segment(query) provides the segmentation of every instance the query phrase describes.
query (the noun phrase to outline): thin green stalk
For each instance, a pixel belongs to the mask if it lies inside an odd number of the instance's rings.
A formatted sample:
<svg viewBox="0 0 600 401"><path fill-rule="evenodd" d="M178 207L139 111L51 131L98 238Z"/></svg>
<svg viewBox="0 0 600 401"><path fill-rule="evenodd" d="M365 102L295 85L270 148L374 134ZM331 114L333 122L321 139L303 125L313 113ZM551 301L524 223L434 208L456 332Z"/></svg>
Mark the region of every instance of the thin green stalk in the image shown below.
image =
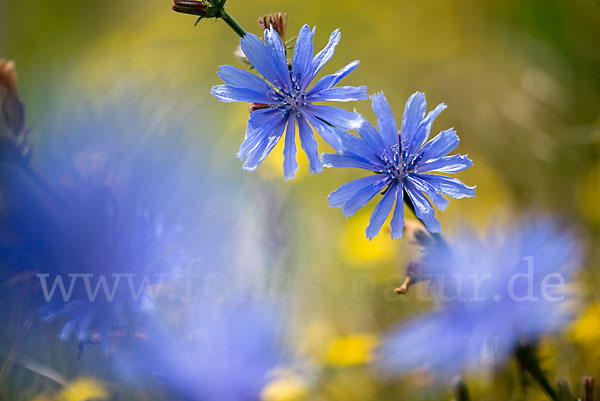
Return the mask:
<svg viewBox="0 0 600 401"><path fill-rule="evenodd" d="M223 8L220 14L220 18L231 27L234 32L241 37L245 36L246 32L240 24Z"/></svg>
<svg viewBox="0 0 600 401"><path fill-rule="evenodd" d="M533 347L526 345L522 345L516 350L515 355L521 367L528 372L540 387L548 396L552 401L562 401L541 368L535 355Z"/></svg>

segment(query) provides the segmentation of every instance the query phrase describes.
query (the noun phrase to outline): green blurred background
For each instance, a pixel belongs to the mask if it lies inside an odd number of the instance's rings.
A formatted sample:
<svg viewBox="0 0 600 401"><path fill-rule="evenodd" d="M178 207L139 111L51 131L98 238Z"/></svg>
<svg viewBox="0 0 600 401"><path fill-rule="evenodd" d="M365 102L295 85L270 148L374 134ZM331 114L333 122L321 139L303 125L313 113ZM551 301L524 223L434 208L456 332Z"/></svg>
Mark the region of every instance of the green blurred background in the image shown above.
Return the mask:
<svg viewBox="0 0 600 401"><path fill-rule="evenodd" d="M560 336L543 343L544 365L554 377L565 377L576 389L583 374L600 375L600 300L597 296L600 228L600 6L597 0L409 1L405 0L335 1L229 0L227 9L249 32L260 33L256 18L269 12L284 11L289 14L288 38L304 24L318 27L315 48L323 47L332 29L341 28L342 39L334 57L322 73L331 73L356 58L362 65L344 81L347 85L368 85L370 93L384 91L398 118L409 95L418 89L426 93L430 108L442 101L449 106L433 126L434 133L453 126L461 137L460 153L468 153L475 165L459 176L466 184L477 185L477 198L456 201L439 217L446 232L468 223L485 228L491 219L533 209L554 212L578 228L589 252L578 292L584 303L579 319ZM241 173L249 185L267 189L276 200L278 211L271 228L286 236L286 256L272 263L271 268L283 270L293 315L297 319L296 352L304 357L301 370L284 366L264 394L265 401L306 400L435 400L451 398L447 389L433 386L429 378L419 374L391 383L374 378L367 364L380 337L393 326L432 307L429 303L391 293L403 278L403 267L418 254L410 240L391 241L386 231L371 243L363 237L371 206L349 219L327 205L326 194L361 172L339 169L310 177L304 154L299 153L300 170L293 182L282 179L282 146L278 146L255 173ZM220 83L215 68L226 63L240 66L233 54L239 39L220 21L202 21L194 28L194 17L173 13L167 0L94 2L77 0L23 2L0 0L0 56L17 62L21 96L25 100L34 144L45 135L40 123L69 97L96 99L129 84L185 105L180 111L204 128L189 135L205 135L226 167L242 170L235 154L244 134L248 106L219 103L209 95L210 86ZM33 373L21 379L37 383L34 390L23 391L19 399L153 399L143 389L125 397L120 383L86 361L76 361L69 346L58 345L50 334L42 354L76 384L72 394L47 392ZM495 372L482 372L468 381L477 400L543 399L539 393L521 390L512 365ZM368 101L352 104L369 119L373 117Z"/></svg>

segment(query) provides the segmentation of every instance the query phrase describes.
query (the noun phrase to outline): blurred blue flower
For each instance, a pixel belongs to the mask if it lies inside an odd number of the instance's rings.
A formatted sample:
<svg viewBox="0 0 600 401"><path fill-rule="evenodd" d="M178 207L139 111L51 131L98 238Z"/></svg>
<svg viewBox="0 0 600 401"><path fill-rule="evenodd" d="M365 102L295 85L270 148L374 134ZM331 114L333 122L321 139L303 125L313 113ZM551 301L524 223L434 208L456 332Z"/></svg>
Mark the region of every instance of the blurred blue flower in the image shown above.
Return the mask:
<svg viewBox="0 0 600 401"><path fill-rule="evenodd" d="M36 182L17 168L2 170L2 192L5 198L1 211L0 265L12 269L12 275L28 271L37 291L27 292L27 298L35 298L45 321L62 320L59 337L65 340L74 337L82 344L92 340L108 347L112 334L133 333L153 305L153 300L164 281L175 279L182 268L192 260L200 260L207 270L229 265L233 257L229 247L235 246L235 224L243 197L240 186L223 185L217 177L224 173L186 143L184 123L173 117L173 109L163 103L147 109L151 99L130 94L128 99L119 97L108 106L101 102L100 111L85 109L75 112L71 106L68 116L44 125L45 139L37 149L34 162L54 196L40 189Z"/></svg>
<svg viewBox="0 0 600 401"><path fill-rule="evenodd" d="M193 310L188 309L173 323L155 320L147 335L141 342L143 346L134 352L118 355L116 362L123 374L134 375L136 381L146 378L154 382L160 382L174 399L189 401L217 400L230 401L259 400L261 391L270 379L270 374L279 364L288 361L290 356L285 347L286 326L279 313L267 303L226 301L222 302L202 302L195 305Z"/></svg>
<svg viewBox="0 0 600 401"><path fill-rule="evenodd" d="M380 366L387 372L397 374L416 369L424 369L443 378L465 371L500 363L511 354L521 341L534 341L543 335L558 331L568 323L572 316L572 303L564 288L582 262L581 250L571 232L562 230L550 218L535 218L503 229L496 227L483 240L472 233L466 233L447 244L432 241L421 260L421 279L431 279L431 289L441 305L439 310L401 326L390 335L378 351Z"/></svg>
<svg viewBox="0 0 600 401"><path fill-rule="evenodd" d="M447 107L442 103L426 115L426 101L423 93L415 92L408 100L405 107L400 134L390 107L383 93L372 95L372 107L378 118L377 130L366 120L356 129L360 138L337 129L341 142L335 154L323 154L323 161L326 167L349 167L360 168L372 171L376 174L346 183L328 196L330 207L340 207L345 216L351 216L359 209L367 204L377 193L384 191L383 197L371 215L370 223L366 230L366 235L370 240L377 235L396 202L391 223L391 234L393 238L402 238L404 222L404 192L408 194L417 216L425 225L430 232L440 232L440 223L436 218L431 202L439 209L444 210L449 203L442 195L454 198L472 197L475 193L473 187L468 187L458 179L430 173L453 173L461 171L471 166L471 161L464 155L445 156L459 145L459 140L453 128L443 131L427 143L434 118Z"/></svg>
<svg viewBox="0 0 600 401"><path fill-rule="evenodd" d="M354 61L335 73L322 77L311 89L307 88L321 69L332 57L341 35L338 29L333 32L326 47L313 57L313 31L305 24L298 35L290 68L287 63L285 46L277 32L272 28L264 31L264 42L257 36L249 33L241 39L241 48L251 64L265 79L248 72L228 65L220 67L219 76L226 84L213 87L211 93L222 102L254 102L259 109L252 112L249 119L245 139L240 148L238 158L245 160L243 168L252 171L259 165L279 141L287 124L284 152L284 178L292 179L297 171L295 132L298 124L301 145L308 157L311 174L323 170L311 125L332 146L339 144L339 139L331 126L347 129L355 129L360 122L358 114L330 106L312 104L321 101L331 101L344 102L367 99L366 86L356 87L350 86L334 87L337 83L356 68L360 62Z"/></svg>

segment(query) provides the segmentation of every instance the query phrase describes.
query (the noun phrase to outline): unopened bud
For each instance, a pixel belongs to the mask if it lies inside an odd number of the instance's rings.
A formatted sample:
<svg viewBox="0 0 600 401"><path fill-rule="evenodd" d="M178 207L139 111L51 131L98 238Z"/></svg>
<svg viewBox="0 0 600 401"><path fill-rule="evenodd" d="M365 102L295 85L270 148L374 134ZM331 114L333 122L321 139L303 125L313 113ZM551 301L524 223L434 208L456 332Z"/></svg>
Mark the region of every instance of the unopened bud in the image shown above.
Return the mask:
<svg viewBox="0 0 600 401"><path fill-rule="evenodd" d="M0 152L2 155L2 159L9 160L26 161L29 153L29 148L26 143L25 110L24 105L18 94L16 69L14 62L0 59Z"/></svg>
<svg viewBox="0 0 600 401"><path fill-rule="evenodd" d="M287 13L270 13L272 14L265 15L259 18L258 21L259 26L264 30L272 27L279 35L281 39L285 42L285 38L284 40L288 19Z"/></svg>
<svg viewBox="0 0 600 401"><path fill-rule="evenodd" d="M208 10L208 5L202 1L182 0L175 0L173 5L172 10L176 12L194 15L204 17L210 16Z"/></svg>

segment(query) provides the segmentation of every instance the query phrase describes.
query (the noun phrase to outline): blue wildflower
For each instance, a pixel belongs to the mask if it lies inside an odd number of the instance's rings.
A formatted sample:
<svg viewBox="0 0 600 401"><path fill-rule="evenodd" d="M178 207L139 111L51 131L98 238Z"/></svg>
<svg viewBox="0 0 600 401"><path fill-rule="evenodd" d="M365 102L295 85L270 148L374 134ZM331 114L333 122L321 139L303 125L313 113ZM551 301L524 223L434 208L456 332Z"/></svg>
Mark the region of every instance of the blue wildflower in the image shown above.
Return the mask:
<svg viewBox="0 0 600 401"><path fill-rule="evenodd" d="M74 338L82 344L93 338L108 346L113 332L134 332L138 323L153 307L152 301L162 282L175 279L181 269L192 260L201 259L200 268L214 269L229 265L233 257L229 249L237 243L233 225L240 220L238 203L243 196L243 190L223 187L216 177L220 174L203 155L190 154L192 148L185 145L183 123L169 116L167 121L157 112L150 119L145 106L140 108L138 99L119 99L101 107L101 112L73 113L73 108L69 108L69 118L61 118L58 128L53 122L45 125L45 141L36 153L35 161L54 197L43 190L19 168L8 166L0 171L0 189L4 201L0 208L0 262L9 282L13 276L25 276L36 291L22 292L19 304L28 301L40 308L43 321L62 321L59 337L65 340ZM168 111L163 103L158 109Z"/></svg>
<svg viewBox="0 0 600 401"><path fill-rule="evenodd" d="M328 167L349 167L360 168L372 171L377 174L346 183L328 196L330 207L340 207L345 216L351 216L359 209L367 204L377 193L384 191L383 197L371 215L370 223L366 230L367 237L371 239L378 234L383 224L396 202L391 224L393 238L400 238L403 233L404 220L403 209L404 193L407 193L418 217L425 225L430 232L440 232L440 223L435 217L431 201L439 209L443 210L449 203L442 195L457 198L470 197L474 196L474 187L468 187L458 179L430 173L455 173L470 167L472 163L467 157L459 154L451 156L445 156L459 145L459 140L453 128L443 131L427 143L434 118L447 107L442 103L426 115L426 101L423 93L415 92L408 100L405 107L400 135L390 107L383 93L372 96L372 107L378 118L377 131L366 119L356 130L361 138L337 130L341 139L341 145L336 148L337 154L323 154L323 162Z"/></svg>
<svg viewBox="0 0 600 401"><path fill-rule="evenodd" d="M129 355L118 355L118 368L124 370L123 374L132 375L138 380L145 377L156 383L157 378L174 399L189 401L220 400L224 401L259 400L261 391L270 379L269 375L278 364L286 362L289 356L284 347L285 328L279 314L267 304L255 302L212 302L196 304L194 310L186 310L176 324L166 325L165 321L155 320L153 326L146 337L144 346Z"/></svg>
<svg viewBox="0 0 600 401"><path fill-rule="evenodd" d="M211 93L222 102L248 102L257 104L261 108L252 112L249 119L245 138L238 153L240 159L245 160L243 168L251 171L257 168L282 137L287 124L284 152L284 178L289 179L293 178L298 167L296 159L296 124L298 124L301 145L308 158L311 173L323 171L311 125L333 147L340 142L331 126L347 129L354 129L360 121L358 114L327 105L315 105L314 102L327 101L345 102L366 99L368 95L365 86L357 87L350 86L334 87L337 83L356 68L360 62L354 61L333 74L322 77L310 90L308 87L322 68L332 57L341 35L338 29L333 32L326 47L313 57L313 31L306 25L301 28L297 38L290 68L286 59L285 47L278 33L272 28L264 31L264 42L255 35L248 33L241 40L241 48L251 64L265 79L229 65L220 67L219 76L226 84L213 87Z"/></svg>
<svg viewBox="0 0 600 401"><path fill-rule="evenodd" d="M434 294L442 304L440 309L394 330L379 351L381 366L390 373L403 373L417 368L426 370L445 378L464 371L500 363L514 351L521 341L534 341L543 335L558 331L568 323L572 315L567 306L569 300L563 288L581 264L581 252L571 231L561 231L554 221L548 218L536 218L502 229L497 227L483 239L471 233L464 234L443 246L432 241L421 262L421 279L430 278Z"/></svg>

